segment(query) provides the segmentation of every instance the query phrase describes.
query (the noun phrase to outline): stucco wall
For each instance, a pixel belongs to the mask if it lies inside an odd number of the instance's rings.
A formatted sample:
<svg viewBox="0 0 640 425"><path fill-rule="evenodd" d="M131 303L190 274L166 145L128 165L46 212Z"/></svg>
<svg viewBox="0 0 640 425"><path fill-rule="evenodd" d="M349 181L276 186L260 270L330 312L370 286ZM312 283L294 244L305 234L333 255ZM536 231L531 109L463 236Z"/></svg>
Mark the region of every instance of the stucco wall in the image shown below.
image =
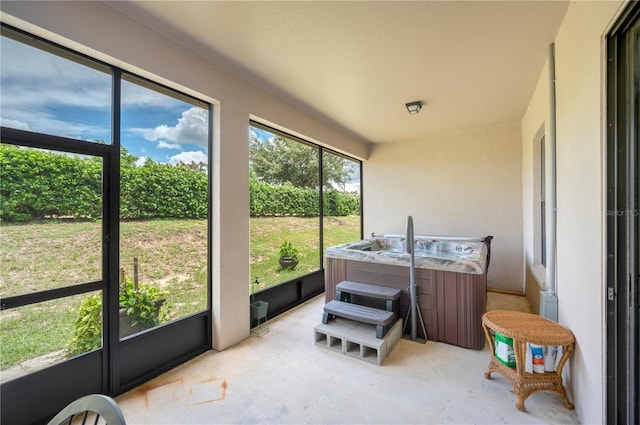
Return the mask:
<svg viewBox="0 0 640 425"><path fill-rule="evenodd" d="M520 125L514 123L429 136L414 143L390 143L372 146L369 159L363 166L364 198L364 234L379 233L404 233L408 214L413 217L416 234L463 236L494 236L488 282L489 288L523 292L521 162Z"/></svg>
<svg viewBox="0 0 640 425"><path fill-rule="evenodd" d="M569 386L573 393L577 413L582 423L603 423L605 419L605 386L606 378L605 357L604 262L605 258L604 221L605 201L603 191L605 175L604 160L604 56L604 35L621 8L621 2L572 2L555 41L556 56L557 148L557 282L559 322L572 330L578 342L566 375ZM532 257L531 210L526 204L532 197L531 176L532 170L531 145L535 131L548 117L547 72L546 67L541 73L541 81L532 97L528 110L522 121L524 224L525 257L529 266Z"/></svg>
<svg viewBox="0 0 640 425"><path fill-rule="evenodd" d="M214 349L224 349L249 336L249 255L248 128L250 116L272 122L315 141L360 158L366 158L367 148L365 142L321 122L238 77L180 45L141 25L112 8L100 2L19 2L3 1L0 5L4 22L92 56L214 103L215 119L213 157L214 186L213 191L214 213L212 230L213 262L211 268L213 279L213 333Z"/></svg>
<svg viewBox="0 0 640 425"><path fill-rule="evenodd" d="M525 273L525 292L534 312L539 312L539 291L546 289L545 280L545 271L540 262L540 255L534 255L534 250L540 248L535 242L535 233L540 231L538 210L539 206L534 200L535 181L534 174L534 148L539 149L533 140L539 140L540 132L547 135L548 129L549 89L549 80L547 63L545 64L526 113L521 123L522 133L522 162L523 238Z"/></svg>

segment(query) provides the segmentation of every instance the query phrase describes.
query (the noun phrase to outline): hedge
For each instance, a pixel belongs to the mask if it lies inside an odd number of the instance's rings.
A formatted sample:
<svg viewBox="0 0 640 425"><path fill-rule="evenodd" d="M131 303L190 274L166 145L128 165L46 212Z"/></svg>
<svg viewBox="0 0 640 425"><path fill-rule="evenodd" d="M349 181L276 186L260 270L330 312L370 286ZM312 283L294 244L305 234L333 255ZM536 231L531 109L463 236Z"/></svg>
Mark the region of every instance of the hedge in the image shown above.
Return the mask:
<svg viewBox="0 0 640 425"><path fill-rule="evenodd" d="M4 144L0 146L0 218L7 222L25 222L50 218L72 217L86 219L100 219L102 211L102 161L98 158L89 158L65 155L33 149L26 149ZM156 218L207 218L207 196L208 178L205 172L184 166L176 166L148 161L144 166L123 166L121 173L120 218L125 219Z"/></svg>
<svg viewBox="0 0 640 425"><path fill-rule="evenodd" d="M153 163L139 167L123 168L121 172L121 196L120 217L127 219L152 218L207 218L207 195L208 179L206 173L185 167Z"/></svg>
<svg viewBox="0 0 640 425"><path fill-rule="evenodd" d="M278 185L273 185L259 181L251 175L250 180L250 216L303 216L307 217L318 216L319 212L319 191L312 189L301 189L290 184ZM360 196L356 193L348 193L330 189L324 191L323 210L324 216L337 216L360 215Z"/></svg>
<svg viewBox="0 0 640 425"><path fill-rule="evenodd" d="M20 148L10 145L0 144L0 219L7 222L26 222L48 218L69 217L87 219L97 219L101 218L102 198L102 163L101 159L64 155L40 150ZM206 172L186 166L176 166L148 161L142 166L123 166L121 172L120 218L127 219L170 218L206 218L208 177ZM250 216L318 216L318 191L313 189L301 189L288 184L280 186L260 182L252 174L250 178ZM339 216L359 214L360 204L359 194L328 190L324 192L324 214L328 216Z"/></svg>
<svg viewBox="0 0 640 425"><path fill-rule="evenodd" d="M46 217L58 217L71 216L79 218L95 218L101 216L101 160L96 158L88 159L63 155L32 149L23 149L8 145L0 145L0 216L3 221L22 222L42 219Z"/></svg>

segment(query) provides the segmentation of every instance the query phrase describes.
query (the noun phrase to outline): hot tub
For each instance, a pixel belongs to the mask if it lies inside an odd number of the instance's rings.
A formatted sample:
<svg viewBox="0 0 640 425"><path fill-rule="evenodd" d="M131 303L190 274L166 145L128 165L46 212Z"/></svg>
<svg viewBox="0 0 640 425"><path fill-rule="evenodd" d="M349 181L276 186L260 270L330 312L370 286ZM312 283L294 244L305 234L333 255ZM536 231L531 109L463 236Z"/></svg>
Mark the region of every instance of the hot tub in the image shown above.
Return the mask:
<svg viewBox="0 0 640 425"><path fill-rule="evenodd" d="M478 274L484 274L486 270L488 247L481 238L459 238L436 236L414 236L414 255L416 268L420 268ZM398 236L383 236L335 246L328 248L325 254L327 258L337 258L391 265L409 266L409 258L405 245L405 238Z"/></svg>
<svg viewBox="0 0 640 425"><path fill-rule="evenodd" d="M444 342L468 348L483 349L485 339L480 319L486 308L486 276L488 268L491 237L483 238L415 235L414 239L415 281L418 291L418 302L426 327L428 340ZM409 272L410 256L406 253L405 238L399 235L375 235L371 238L331 247L325 251L325 296L327 302L335 297L335 285L344 280L348 280L397 288L403 291L400 302L401 314L405 319L409 306Z"/></svg>

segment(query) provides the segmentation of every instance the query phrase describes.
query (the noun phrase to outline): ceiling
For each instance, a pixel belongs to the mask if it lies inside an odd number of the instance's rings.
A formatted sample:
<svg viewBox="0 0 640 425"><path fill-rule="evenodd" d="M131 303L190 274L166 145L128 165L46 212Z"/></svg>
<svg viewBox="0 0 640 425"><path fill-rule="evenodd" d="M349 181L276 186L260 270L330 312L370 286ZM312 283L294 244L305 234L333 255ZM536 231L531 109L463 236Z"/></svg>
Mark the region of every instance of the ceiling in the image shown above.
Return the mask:
<svg viewBox="0 0 640 425"><path fill-rule="evenodd" d="M567 1L544 1L342 2L324 1L310 2L150 1L122 2L108 2L113 7L306 111L371 143L410 141L419 141L424 135L517 121L522 118L546 60L548 46L554 39L568 7ZM417 100L425 104L418 115L408 115L404 103Z"/></svg>

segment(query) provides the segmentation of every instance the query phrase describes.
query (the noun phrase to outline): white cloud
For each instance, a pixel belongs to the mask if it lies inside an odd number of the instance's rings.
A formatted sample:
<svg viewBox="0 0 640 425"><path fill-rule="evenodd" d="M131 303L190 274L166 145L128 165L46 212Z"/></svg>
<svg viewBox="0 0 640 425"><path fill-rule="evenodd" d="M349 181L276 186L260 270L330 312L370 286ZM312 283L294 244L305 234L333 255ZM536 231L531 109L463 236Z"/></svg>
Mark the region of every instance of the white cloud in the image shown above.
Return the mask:
<svg viewBox="0 0 640 425"><path fill-rule="evenodd" d="M183 147L178 143L170 143L163 141L165 140L160 140L158 143L157 147L160 149L170 149L179 150Z"/></svg>
<svg viewBox="0 0 640 425"><path fill-rule="evenodd" d="M206 164L208 162L208 158L206 154L202 152L198 151L193 151L189 152L182 152L179 154L175 155L170 158L169 163L174 165L181 162L188 164L193 162L198 163L202 162Z"/></svg>
<svg viewBox="0 0 640 425"><path fill-rule="evenodd" d="M23 121L12 119L1 117L0 118L0 126L6 127L23 130L30 130L30 128L29 124Z"/></svg>
<svg viewBox="0 0 640 425"><path fill-rule="evenodd" d="M18 109L35 108L39 111L59 105L70 105L76 107L99 108L110 108L111 100L111 76L107 74L40 50L26 46L3 36L1 45L2 73L2 102L3 108Z"/></svg>
<svg viewBox="0 0 640 425"><path fill-rule="evenodd" d="M111 75L101 72L37 49L23 45L6 37L2 37L0 50L2 95L0 99L1 120L5 126L86 140L110 139ZM64 108L67 116L57 114Z"/></svg>
<svg viewBox="0 0 640 425"><path fill-rule="evenodd" d="M100 71L17 42L3 36L0 40L0 69L2 94L0 98L0 123L4 126L84 140L111 140L111 74ZM128 148L135 143L144 157L158 158L158 149L181 150L185 144L198 145L208 150L208 110L196 107L160 91L155 91L132 80L122 79L122 98L123 124L131 126L122 130ZM137 140L126 138L125 134L138 136ZM142 138L153 143L143 143ZM192 153L184 152L186 158Z"/></svg>
<svg viewBox="0 0 640 425"><path fill-rule="evenodd" d="M159 125L152 129L136 129L143 133L145 139L151 141L166 140L178 143L190 143L205 147L207 146L208 118L208 111L204 109L196 107L193 107L183 112L176 125L172 127L165 124Z"/></svg>

